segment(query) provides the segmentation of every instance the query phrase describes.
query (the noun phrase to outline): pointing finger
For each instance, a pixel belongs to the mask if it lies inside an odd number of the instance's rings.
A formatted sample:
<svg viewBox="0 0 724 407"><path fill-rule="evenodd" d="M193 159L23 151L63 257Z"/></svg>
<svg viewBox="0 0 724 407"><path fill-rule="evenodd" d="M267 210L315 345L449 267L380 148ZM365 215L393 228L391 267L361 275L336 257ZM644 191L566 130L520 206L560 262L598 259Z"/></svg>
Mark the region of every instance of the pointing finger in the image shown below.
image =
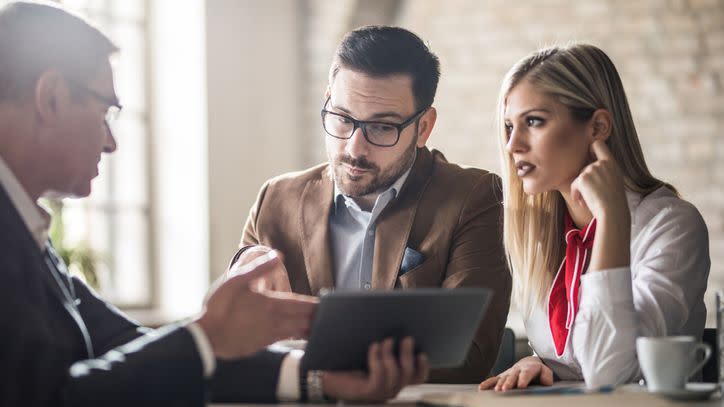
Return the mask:
<svg viewBox="0 0 724 407"><path fill-rule="evenodd" d="M236 264L229 270L230 280L237 276L243 276L247 280L255 279L260 277L272 270L280 261L278 252L273 250L255 258L251 261L243 265Z"/></svg>
<svg viewBox="0 0 724 407"><path fill-rule="evenodd" d="M272 272L279 264L280 260L275 251L272 251L242 266L236 266L231 269L229 273L229 278L214 290L219 292L232 290L234 291L243 288L248 289L251 282Z"/></svg>
<svg viewBox="0 0 724 407"><path fill-rule="evenodd" d="M609 159L613 158L610 150L606 144L604 140L599 140L594 141L591 145L591 151L597 160Z"/></svg>
<svg viewBox="0 0 724 407"><path fill-rule="evenodd" d="M220 298L232 298L227 293L236 291L240 289L251 289L250 283L259 278L270 274L280 263L281 265L277 252L272 250L270 252L260 256L248 263L243 265L236 263L228 272L226 278L219 278L213 282L204 299L204 304L207 304L214 297L218 302Z"/></svg>

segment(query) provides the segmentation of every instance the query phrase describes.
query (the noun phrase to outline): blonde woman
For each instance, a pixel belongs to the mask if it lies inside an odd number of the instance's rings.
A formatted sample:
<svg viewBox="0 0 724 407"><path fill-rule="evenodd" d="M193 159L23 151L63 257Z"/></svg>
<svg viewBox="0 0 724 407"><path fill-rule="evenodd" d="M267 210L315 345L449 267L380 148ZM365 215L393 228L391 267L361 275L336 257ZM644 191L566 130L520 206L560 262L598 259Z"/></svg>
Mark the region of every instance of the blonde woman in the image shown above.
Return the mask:
<svg viewBox="0 0 724 407"><path fill-rule="evenodd" d="M703 300L709 270L708 231L696 207L681 199L674 188L651 175L645 162L622 83L613 63L601 49L591 45L578 44L569 46L548 48L534 53L515 64L503 81L499 102L505 209L504 241L514 279L514 295L524 314L527 334L536 356L525 358L506 371L481 383L479 388L503 391L536 383L550 385L555 380L584 380L589 387L634 381L641 377L635 350L637 336L690 335L701 338L707 314Z"/></svg>

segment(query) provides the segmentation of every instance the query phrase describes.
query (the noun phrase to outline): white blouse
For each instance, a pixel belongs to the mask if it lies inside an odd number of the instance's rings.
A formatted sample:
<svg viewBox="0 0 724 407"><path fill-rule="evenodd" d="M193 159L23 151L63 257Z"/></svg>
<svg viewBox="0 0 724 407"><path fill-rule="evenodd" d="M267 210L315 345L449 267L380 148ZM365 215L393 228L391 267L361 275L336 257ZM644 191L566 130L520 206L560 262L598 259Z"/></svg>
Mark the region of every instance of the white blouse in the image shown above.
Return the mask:
<svg viewBox="0 0 724 407"><path fill-rule="evenodd" d="M588 272L581 277L579 309L574 321L564 353L561 357L557 357L548 322L547 307L538 306L524 322L530 344L536 354L562 380L585 380L587 386L615 385L641 379L635 346L636 338L642 336L689 335L701 338L705 326L706 310L703 299L710 267L708 232L703 218L693 205L677 197L669 189L662 187L646 196L627 191L628 206L631 212L631 256L630 267Z"/></svg>

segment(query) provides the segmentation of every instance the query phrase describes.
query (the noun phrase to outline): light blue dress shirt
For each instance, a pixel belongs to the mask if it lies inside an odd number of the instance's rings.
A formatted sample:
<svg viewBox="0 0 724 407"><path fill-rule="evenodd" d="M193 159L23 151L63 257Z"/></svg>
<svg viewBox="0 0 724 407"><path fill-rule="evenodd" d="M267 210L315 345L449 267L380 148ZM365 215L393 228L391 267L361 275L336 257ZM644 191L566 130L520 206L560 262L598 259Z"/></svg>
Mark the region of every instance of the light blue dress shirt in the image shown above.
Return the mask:
<svg viewBox="0 0 724 407"><path fill-rule="evenodd" d="M343 194L335 183L333 211L330 215L329 228L331 240L332 257L334 268L335 290L371 290L372 272L376 226L376 220L385 207L394 200L410 173L412 166L386 190L379 195L376 200L371 212L362 210L353 199Z"/></svg>

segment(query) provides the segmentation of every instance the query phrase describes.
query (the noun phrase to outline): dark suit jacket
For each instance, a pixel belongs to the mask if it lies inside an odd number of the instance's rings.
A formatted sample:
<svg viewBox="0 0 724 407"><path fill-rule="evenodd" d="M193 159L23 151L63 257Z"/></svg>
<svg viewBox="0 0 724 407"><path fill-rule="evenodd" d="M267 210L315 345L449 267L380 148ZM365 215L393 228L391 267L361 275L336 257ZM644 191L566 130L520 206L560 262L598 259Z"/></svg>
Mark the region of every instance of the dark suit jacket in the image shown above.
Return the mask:
<svg viewBox="0 0 724 407"><path fill-rule="evenodd" d="M420 148L411 171L397 198L384 209L377 221L372 274L372 289L430 287L487 287L495 291L492 303L478 330L463 368L432 371L431 382L475 383L487 377L496 359L509 307L511 284L511 277L506 265L502 241L501 180L495 175L479 169L465 169L447 162L441 152ZM329 219L333 203L333 182L326 164L301 172L283 175L269 181L263 186L246 222L238 255L251 245L262 244L280 250L284 255L292 290L300 293L317 295L321 289L334 287L333 261L330 246ZM423 261L408 270L405 253L407 247L422 254Z"/></svg>
<svg viewBox="0 0 724 407"><path fill-rule="evenodd" d="M279 366L284 355L265 351L245 360L219 362L215 376L211 381L204 381L201 360L194 341L186 327L172 325L153 331L138 326L113 307L99 298L79 280L73 279L76 300L72 301L63 293L50 268L65 268L42 253L4 190L0 187L0 405L46 406L165 405L203 405L210 395L216 400L274 401ZM70 287L66 275L59 275L66 289Z"/></svg>

